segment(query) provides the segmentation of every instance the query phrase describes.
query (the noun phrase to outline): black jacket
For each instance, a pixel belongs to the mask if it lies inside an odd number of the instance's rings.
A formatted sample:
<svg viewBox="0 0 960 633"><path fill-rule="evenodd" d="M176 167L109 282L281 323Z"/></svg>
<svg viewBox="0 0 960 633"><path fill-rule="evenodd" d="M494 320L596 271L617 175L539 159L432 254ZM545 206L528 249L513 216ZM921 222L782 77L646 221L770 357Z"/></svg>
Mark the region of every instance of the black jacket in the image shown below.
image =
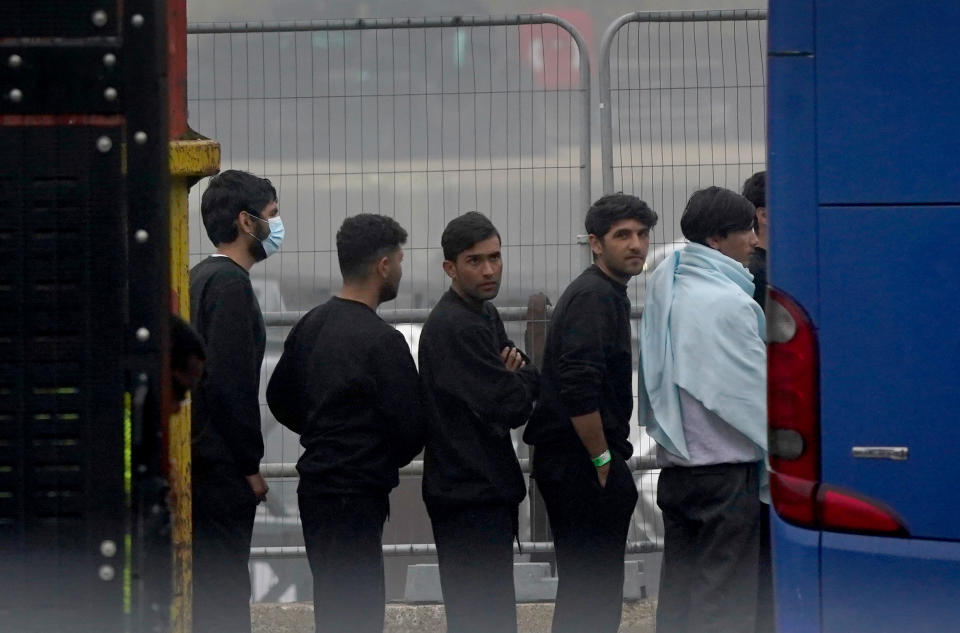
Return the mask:
<svg viewBox="0 0 960 633"><path fill-rule="evenodd" d="M605 436L609 447L626 460L632 455L632 446L629 441L629 421L633 405L630 303L625 286L610 278L595 265L588 268L566 288L555 308L548 329L544 352L540 398L525 431L524 440L532 445L553 444L568 449L583 446L572 425L571 418L596 411L600 412Z"/></svg>
<svg viewBox="0 0 960 633"><path fill-rule="evenodd" d="M419 365L428 420L423 487L424 499L431 513L482 503L518 504L525 497L525 484L509 431L527 422L539 388L538 371L531 365L512 372L505 367L500 355L502 348L515 346L507 337L496 308L487 301L478 308L471 307L452 290L448 290L431 312L419 340Z"/></svg>
<svg viewBox="0 0 960 633"><path fill-rule="evenodd" d="M259 390L260 372L266 341L264 322L247 271L228 257L210 256L199 263L190 271L191 321L205 342L205 372L193 394L192 439L192 460L198 463L234 463L243 475L257 474L264 450L260 424Z"/></svg>
<svg viewBox="0 0 960 633"><path fill-rule="evenodd" d="M753 297L763 310L765 308L765 304L767 281L767 253L766 249L757 247L751 255L748 268L753 275L755 288Z"/></svg>
<svg viewBox="0 0 960 633"><path fill-rule="evenodd" d="M418 389L417 371L404 336L364 304L335 297L306 314L293 329L286 340L283 353L269 382L267 393L268 404L278 421L300 435L304 451L297 464L300 479L299 494L385 494L398 484L398 469L411 461L423 447L424 424Z"/></svg>

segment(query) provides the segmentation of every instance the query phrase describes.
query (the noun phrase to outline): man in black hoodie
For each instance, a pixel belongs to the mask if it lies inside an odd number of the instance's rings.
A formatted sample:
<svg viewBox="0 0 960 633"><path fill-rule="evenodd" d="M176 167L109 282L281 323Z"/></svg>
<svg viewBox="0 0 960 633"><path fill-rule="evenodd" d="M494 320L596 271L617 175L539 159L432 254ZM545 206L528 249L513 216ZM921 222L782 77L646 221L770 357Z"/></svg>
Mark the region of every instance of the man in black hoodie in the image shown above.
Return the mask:
<svg viewBox="0 0 960 633"><path fill-rule="evenodd" d="M411 461L423 447L424 422L420 404L417 371L404 336L375 313L378 304L396 298L401 277L405 230L388 216L361 214L345 219L335 238L344 285L338 295L307 313L291 331L267 389L267 402L278 421L300 435L304 452L296 465L300 476L298 495L305 544L314 582L314 613L317 633L381 633L385 607L382 547L383 526L389 512L388 494L398 483L398 469Z"/></svg>
<svg viewBox="0 0 960 633"><path fill-rule="evenodd" d="M534 446L533 475L545 501L556 548L559 579L552 633L616 633L621 619L624 572L624 553L629 522L639 495L627 463L633 450L628 438L633 401L630 302L625 288L631 277L641 274L649 244L649 233L658 217L644 202L634 196L620 193L604 196L590 207L585 222L595 262L565 289L550 320L544 352L542 392L523 439Z"/></svg>
<svg viewBox="0 0 960 633"><path fill-rule="evenodd" d="M526 423L538 392L538 372L508 338L496 308L490 302L498 293L503 266L499 233L484 215L472 211L449 222L441 238L444 255L443 267L452 285L432 311L422 331L419 346L419 365L428 420L423 487L423 494L433 526L449 633L513 633L517 630L513 573L513 541L517 533L518 506L525 495L525 484L509 431Z"/></svg>
<svg viewBox="0 0 960 633"><path fill-rule="evenodd" d="M205 230L218 251L200 262L190 272L191 320L206 344L206 371L194 392L192 431L193 571L194 630L210 633L241 633L250 631L250 580L247 566L257 503L265 498L268 488L258 470L264 450L260 426L259 388L260 370L266 340L263 318L250 281L249 268L278 249L284 232L278 213L276 192L269 180L231 169L211 178L201 201L201 213Z"/></svg>
<svg viewBox="0 0 960 633"><path fill-rule="evenodd" d="M758 243L751 256L748 268L753 275L755 284L754 299L760 304L761 308L765 308L765 304L767 281L767 255L769 228L769 217L766 205L765 183L766 179L766 172L762 171L754 174L746 180L743 186L742 195L754 205L756 211L754 219L754 230L757 236Z"/></svg>

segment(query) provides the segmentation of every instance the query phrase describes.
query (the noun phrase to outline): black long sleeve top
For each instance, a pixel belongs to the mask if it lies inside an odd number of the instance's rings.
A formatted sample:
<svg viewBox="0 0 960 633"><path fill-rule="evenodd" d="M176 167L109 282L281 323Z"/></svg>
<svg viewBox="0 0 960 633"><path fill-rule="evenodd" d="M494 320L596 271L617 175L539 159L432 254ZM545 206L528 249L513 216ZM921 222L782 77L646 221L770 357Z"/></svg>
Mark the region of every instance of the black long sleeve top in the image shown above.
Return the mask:
<svg viewBox="0 0 960 633"><path fill-rule="evenodd" d="M525 484L509 431L527 422L539 390L539 374L532 364L512 372L506 368L500 354L503 347L515 347L508 338L496 308L488 301L477 307L469 305L453 290L448 290L431 312L419 340L419 364L428 423L423 484L423 495L429 511L434 512L455 509L462 506L486 503L518 504L525 497Z"/></svg>
<svg viewBox="0 0 960 633"><path fill-rule="evenodd" d="M424 421L420 401L417 370L404 336L384 321L367 304L335 297L306 314L293 329L286 340L283 353L268 384L267 395L268 404L278 421L300 435L300 441L305 450L297 465L300 479L299 494L386 494L398 484L398 469L411 461L423 449Z"/></svg>
<svg viewBox="0 0 960 633"><path fill-rule="evenodd" d="M626 459L632 455L632 446L629 441L629 421L633 406L630 313L630 302L624 286L593 265L587 269L567 287L557 304L548 327L543 360L541 395L524 435L524 441L534 445L547 444L562 445L568 448L582 446L570 418L600 411L605 437L610 448Z"/></svg>
<svg viewBox="0 0 960 633"><path fill-rule="evenodd" d="M191 321L205 342L205 372L193 393L192 440L192 460L197 463L234 463L243 475L257 474L264 452L258 395L261 365L265 350L266 338L262 314L254 293L248 271L228 257L212 255L199 263L190 271Z"/></svg>
<svg viewBox="0 0 960 633"><path fill-rule="evenodd" d="M763 310L765 306L767 280L767 250L757 246L750 258L748 267L754 278L754 284L755 288L753 297Z"/></svg>

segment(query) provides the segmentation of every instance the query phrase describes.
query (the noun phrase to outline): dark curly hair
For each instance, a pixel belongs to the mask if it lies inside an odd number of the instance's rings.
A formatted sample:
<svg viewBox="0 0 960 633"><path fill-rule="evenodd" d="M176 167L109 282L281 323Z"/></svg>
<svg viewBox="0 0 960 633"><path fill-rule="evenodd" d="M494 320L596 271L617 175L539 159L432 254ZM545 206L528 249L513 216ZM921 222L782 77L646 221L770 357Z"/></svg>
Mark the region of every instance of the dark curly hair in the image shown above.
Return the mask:
<svg viewBox="0 0 960 633"><path fill-rule="evenodd" d="M400 247L407 240L407 232L392 218L378 214L362 213L345 219L336 235L336 241L339 263L344 280L361 280L367 276L371 264Z"/></svg>

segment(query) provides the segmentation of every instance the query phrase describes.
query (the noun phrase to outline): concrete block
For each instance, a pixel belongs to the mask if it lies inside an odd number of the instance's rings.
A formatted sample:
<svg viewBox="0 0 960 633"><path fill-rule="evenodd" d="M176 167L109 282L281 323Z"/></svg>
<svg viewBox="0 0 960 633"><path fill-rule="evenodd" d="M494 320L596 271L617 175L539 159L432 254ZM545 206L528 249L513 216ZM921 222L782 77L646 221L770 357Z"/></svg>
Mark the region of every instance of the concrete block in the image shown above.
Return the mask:
<svg viewBox="0 0 960 633"><path fill-rule="evenodd" d="M437 564L418 564L414 565L408 565L404 595L404 601L408 603L442 603L442 592Z"/></svg>
<svg viewBox="0 0 960 633"><path fill-rule="evenodd" d="M645 579L643 561L637 560L630 560L625 562L624 593L624 601L636 601L646 598Z"/></svg>
<svg viewBox="0 0 960 633"><path fill-rule="evenodd" d="M514 580L516 599L518 603L553 601L556 595L557 583L557 578L551 575L549 563L545 562L514 563Z"/></svg>
<svg viewBox="0 0 960 633"><path fill-rule="evenodd" d="M543 562L520 562L514 564L514 580L517 603L553 601L556 596L558 578L550 575L550 564ZM410 603L442 603L442 592L437 564L408 565L404 597L404 601ZM625 561L624 600L633 601L646 598L643 560Z"/></svg>

